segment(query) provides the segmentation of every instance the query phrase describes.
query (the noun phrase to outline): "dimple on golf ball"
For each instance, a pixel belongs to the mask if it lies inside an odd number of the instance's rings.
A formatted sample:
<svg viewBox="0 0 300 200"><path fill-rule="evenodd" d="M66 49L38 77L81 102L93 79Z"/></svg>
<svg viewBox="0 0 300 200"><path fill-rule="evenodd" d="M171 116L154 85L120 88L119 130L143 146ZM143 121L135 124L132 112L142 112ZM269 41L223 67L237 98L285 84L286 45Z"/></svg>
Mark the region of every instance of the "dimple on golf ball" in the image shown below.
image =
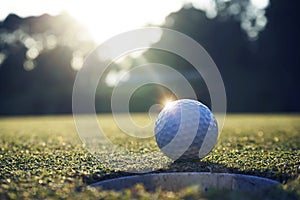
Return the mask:
<svg viewBox="0 0 300 200"><path fill-rule="evenodd" d="M159 114L155 124L155 137L158 146L165 155L174 160L198 160L204 157L212 150L216 143L218 136L218 127L216 119L208 107L198 101L187 99L181 99L167 104Z"/></svg>

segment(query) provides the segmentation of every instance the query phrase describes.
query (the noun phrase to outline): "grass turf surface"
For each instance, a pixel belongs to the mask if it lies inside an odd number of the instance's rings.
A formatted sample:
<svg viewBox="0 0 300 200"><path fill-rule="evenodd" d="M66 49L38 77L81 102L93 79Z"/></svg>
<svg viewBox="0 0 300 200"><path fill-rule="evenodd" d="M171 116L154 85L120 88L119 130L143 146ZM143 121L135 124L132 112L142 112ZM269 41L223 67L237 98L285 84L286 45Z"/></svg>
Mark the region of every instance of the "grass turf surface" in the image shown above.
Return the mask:
<svg viewBox="0 0 300 200"><path fill-rule="evenodd" d="M154 140L135 140L123 135L115 125L110 115L101 115L103 127L109 138L117 145L126 147L131 153L146 152L149 156L144 158L140 166L152 168L161 168L155 172L188 171L200 171L223 172L255 175L280 181L283 185L266 193L254 194L243 192L215 191L201 192L195 186L177 192L157 191L153 193L145 191L143 187L139 185L127 190L117 192L109 191L102 191L86 186L97 181L131 174L121 171L109 164L114 155L109 152L102 152L103 162L100 162L83 147L75 128L72 116L29 117L17 118L0 118L0 199L60 199L64 198L71 199L97 199L102 198L115 199L119 198L128 199L139 198L166 199L200 198L217 199L221 198L236 199L268 198L273 199L300 199L300 180L299 176L300 166L300 115L228 115L225 124L223 131L215 148L208 156L198 162L177 162L166 165L154 162L151 157L156 156L150 153L158 150ZM124 164L121 169L126 167L126 161L134 160L134 154L126 153L124 157ZM143 122L147 121L147 115L136 115L137 119Z"/></svg>

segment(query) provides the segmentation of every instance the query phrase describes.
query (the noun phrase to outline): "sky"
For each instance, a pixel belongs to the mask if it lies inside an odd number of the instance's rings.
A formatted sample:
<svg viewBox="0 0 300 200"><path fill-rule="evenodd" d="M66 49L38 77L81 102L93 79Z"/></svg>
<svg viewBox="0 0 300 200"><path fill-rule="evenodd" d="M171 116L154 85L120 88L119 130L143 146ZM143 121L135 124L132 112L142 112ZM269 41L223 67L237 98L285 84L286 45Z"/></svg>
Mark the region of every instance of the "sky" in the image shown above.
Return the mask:
<svg viewBox="0 0 300 200"><path fill-rule="evenodd" d="M134 0L102 0L98 1L92 0L85 0L83 1L75 0L8 0L0 0L0 20L3 20L9 13L14 13L22 17L33 16L37 16L46 13L53 15L59 14L63 12L67 12L87 28L95 41L100 43L109 38L120 33L145 26L146 24L159 25L163 23L166 16L173 12L177 11L186 3L192 3L195 7L203 10L212 17L215 15L214 8L214 0ZM269 0L251 0L252 3L258 7L263 7L269 4ZM227 2L231 0L223 0Z"/></svg>
<svg viewBox="0 0 300 200"><path fill-rule="evenodd" d="M133 0L125 0L127 1L117 0L98 1L90 0L81 1L71 0L53 0L49 1L27 0L0 0L0 20L3 20L10 13L14 13L22 17L31 16L37 16L46 13L53 15L63 12L67 12L88 29L94 39L98 42L100 42L122 32L130 30L144 26L148 23L158 25L163 23L165 18L170 12L174 12L180 9L185 1L183 0L153 0L149 1Z"/></svg>

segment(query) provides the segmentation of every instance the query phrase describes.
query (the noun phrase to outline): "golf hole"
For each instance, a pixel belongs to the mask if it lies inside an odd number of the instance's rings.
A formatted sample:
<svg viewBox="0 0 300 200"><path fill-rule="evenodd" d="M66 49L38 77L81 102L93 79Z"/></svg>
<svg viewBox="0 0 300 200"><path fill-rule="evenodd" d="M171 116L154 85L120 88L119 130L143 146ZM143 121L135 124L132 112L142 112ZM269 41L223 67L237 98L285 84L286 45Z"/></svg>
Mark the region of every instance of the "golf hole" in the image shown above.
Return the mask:
<svg viewBox="0 0 300 200"><path fill-rule="evenodd" d="M280 184L279 182L270 179L247 175L236 174L220 173L198 172L184 172L180 173L158 173L152 174L138 175L116 178L108 180L101 181L93 184L90 186L99 188L103 190L121 190L135 186L137 184L142 184L146 190L150 191L154 191L158 188L169 191L178 191L187 187L197 185L204 191L211 189L209 188L220 189L236 190L247 191L258 191L270 189Z"/></svg>

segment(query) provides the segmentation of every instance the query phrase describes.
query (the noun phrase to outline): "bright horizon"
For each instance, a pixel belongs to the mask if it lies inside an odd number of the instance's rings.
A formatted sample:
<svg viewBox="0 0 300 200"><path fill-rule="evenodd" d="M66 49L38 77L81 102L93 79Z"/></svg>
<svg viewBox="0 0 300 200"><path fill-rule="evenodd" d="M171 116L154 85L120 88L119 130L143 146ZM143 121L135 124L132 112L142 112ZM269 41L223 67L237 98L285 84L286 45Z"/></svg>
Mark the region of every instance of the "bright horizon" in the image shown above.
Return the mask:
<svg viewBox="0 0 300 200"><path fill-rule="evenodd" d="M26 2L23 0L14 0L6 1L0 0L1 5L0 20L3 20L9 13L15 13L21 17L34 16L38 16L47 13L52 15L56 15L63 12L67 12L86 28L91 35L95 42L100 43L113 36L123 32L142 27L148 24L155 25L159 25L163 24L166 16L181 9L184 4L191 3L194 7L205 11L208 17L213 17L217 14L215 10L215 4L213 0L164 0L162 1L158 0L146 1L134 0L120 1L114 0L98 2L91 0L79 1L65 0L63 1L59 0L45 1L27 0ZM267 7L269 0L251 0L252 4L259 8ZM223 0L227 2L231 0Z"/></svg>
<svg viewBox="0 0 300 200"><path fill-rule="evenodd" d="M92 0L80 1L65 0L65 1L54 0L50 1L41 1L29 0L25 2L21 0L11 0L4 3L2 1L0 16L0 20L3 20L9 13L15 13L21 17L34 16L38 16L46 13L51 15L55 15L66 12L73 17L88 30L94 40L99 43L117 34L133 29L142 27L148 24L159 25L163 23L166 16L172 12L179 10L186 1L184 0L170 0L158 1L160 0L146 1L133 0L125 1L119 1L113 0L109 1L97 2Z"/></svg>

